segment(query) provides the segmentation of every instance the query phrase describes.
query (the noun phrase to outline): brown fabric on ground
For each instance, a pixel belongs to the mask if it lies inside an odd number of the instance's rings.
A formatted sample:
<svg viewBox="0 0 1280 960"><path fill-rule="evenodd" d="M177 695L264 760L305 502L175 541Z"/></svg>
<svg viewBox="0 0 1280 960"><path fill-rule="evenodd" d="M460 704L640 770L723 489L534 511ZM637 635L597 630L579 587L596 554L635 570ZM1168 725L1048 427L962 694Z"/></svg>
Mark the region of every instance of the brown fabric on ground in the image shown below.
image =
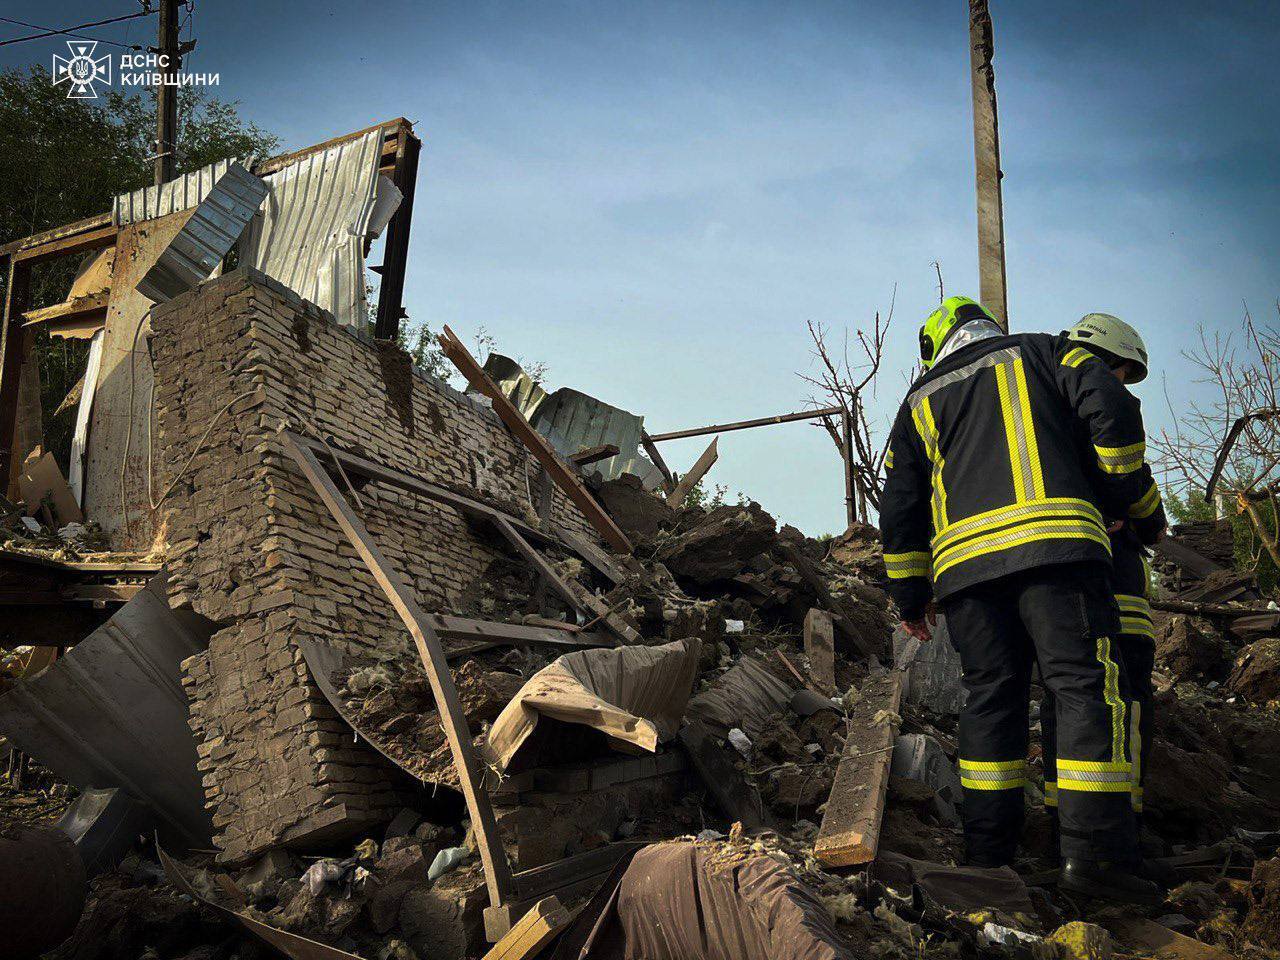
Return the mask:
<svg viewBox="0 0 1280 960"><path fill-rule="evenodd" d="M598 917L586 912L578 922L595 924L575 957L579 960L851 960L855 956L815 894L774 859L738 846L677 841L648 846L637 853Z"/></svg>

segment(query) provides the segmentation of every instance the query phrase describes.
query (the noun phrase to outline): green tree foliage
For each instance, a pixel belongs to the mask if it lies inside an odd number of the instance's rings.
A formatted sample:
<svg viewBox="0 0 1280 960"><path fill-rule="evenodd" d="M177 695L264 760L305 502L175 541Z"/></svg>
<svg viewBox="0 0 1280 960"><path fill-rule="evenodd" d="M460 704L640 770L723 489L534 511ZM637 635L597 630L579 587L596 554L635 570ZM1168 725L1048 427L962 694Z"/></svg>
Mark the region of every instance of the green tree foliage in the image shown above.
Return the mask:
<svg viewBox="0 0 1280 960"><path fill-rule="evenodd" d="M152 183L155 130L154 97L111 92L96 100L67 100L64 87L55 87L43 67L0 71L0 243L108 211L114 196ZM240 117L239 103L215 99L204 88L180 88L177 172L187 172L226 157L268 156L279 148L279 139ZM34 351L40 368L46 444L65 464L75 406L62 404L83 374L88 341L55 341L41 333ZM31 278L32 307L43 307L63 300L78 264L70 258L36 267Z"/></svg>
<svg viewBox="0 0 1280 960"><path fill-rule="evenodd" d="M1234 566L1240 571L1255 571L1261 591L1269 595L1280 580L1280 574L1270 556L1258 540L1257 534L1248 518L1243 513L1233 512L1226 519L1232 530ZM1169 492L1163 499L1172 523L1183 524L1214 521L1216 517L1215 507L1198 496L1190 495L1183 499ZM1276 516L1267 504L1262 503L1260 513L1269 536L1275 537L1277 529Z"/></svg>

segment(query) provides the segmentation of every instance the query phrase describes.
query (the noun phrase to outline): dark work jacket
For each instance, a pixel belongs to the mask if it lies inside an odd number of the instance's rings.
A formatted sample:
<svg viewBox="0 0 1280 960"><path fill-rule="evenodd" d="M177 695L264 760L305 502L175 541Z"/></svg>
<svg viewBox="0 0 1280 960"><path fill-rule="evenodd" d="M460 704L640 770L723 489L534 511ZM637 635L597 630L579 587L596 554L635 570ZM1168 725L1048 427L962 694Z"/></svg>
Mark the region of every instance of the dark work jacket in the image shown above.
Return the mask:
<svg viewBox="0 0 1280 960"><path fill-rule="evenodd" d="M898 413L890 437L880 515L889 588L905 619L918 619L931 596L941 600L961 589L1040 566L1085 561L1111 567L1111 549L1104 516L1127 517L1143 541L1154 540L1161 497L1145 461L1145 438L1139 403L1096 356L1060 335L1018 334L977 341L946 357L914 382ZM1077 437L1089 437L1088 456L1083 455Z"/></svg>

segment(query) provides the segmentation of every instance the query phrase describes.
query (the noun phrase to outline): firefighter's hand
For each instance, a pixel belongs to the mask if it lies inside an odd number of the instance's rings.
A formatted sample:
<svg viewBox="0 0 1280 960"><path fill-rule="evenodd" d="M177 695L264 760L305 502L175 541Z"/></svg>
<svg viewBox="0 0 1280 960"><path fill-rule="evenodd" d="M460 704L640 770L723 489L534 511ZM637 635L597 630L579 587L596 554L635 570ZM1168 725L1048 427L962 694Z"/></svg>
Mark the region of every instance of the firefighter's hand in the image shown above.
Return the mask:
<svg viewBox="0 0 1280 960"><path fill-rule="evenodd" d="M926 608L924 617L914 620L904 620L902 624L907 633L922 643L927 643L931 640L932 634L931 628L937 625L936 605L931 602Z"/></svg>

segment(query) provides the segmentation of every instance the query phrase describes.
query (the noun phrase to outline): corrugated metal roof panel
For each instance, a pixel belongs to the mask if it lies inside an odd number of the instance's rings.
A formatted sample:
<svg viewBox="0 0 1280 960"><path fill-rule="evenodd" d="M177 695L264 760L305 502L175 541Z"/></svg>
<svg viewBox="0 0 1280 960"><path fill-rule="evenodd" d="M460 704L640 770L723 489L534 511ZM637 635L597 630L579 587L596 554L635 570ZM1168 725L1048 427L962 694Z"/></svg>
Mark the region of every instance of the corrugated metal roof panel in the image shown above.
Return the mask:
<svg viewBox="0 0 1280 960"><path fill-rule="evenodd" d="M197 286L211 275L242 234L267 195L268 186L238 163L232 163L198 204L187 221L136 287L140 293L156 302L168 300Z"/></svg>
<svg viewBox="0 0 1280 960"><path fill-rule="evenodd" d="M591 465L588 469L608 480L629 473L640 477L646 489L654 490L664 481L661 472L648 458L639 453L644 419L571 388L561 388L550 394L534 383L515 360L492 352L485 361L484 370L562 456L569 456L588 447L612 443L619 447L619 455Z"/></svg>
<svg viewBox="0 0 1280 960"><path fill-rule="evenodd" d="M204 200L231 165L239 162L238 158L228 158L214 163L159 186L152 186L114 197L112 219L114 225L119 226L163 216L188 209L197 205Z"/></svg>
<svg viewBox="0 0 1280 960"><path fill-rule="evenodd" d="M193 619L168 609L162 573L93 633L36 676L18 682L0 698L0 733L63 779L79 787L121 787L193 838L208 839L210 828L197 761L196 743L187 721L188 701L181 684L180 661L205 649L211 629L199 628Z"/></svg>
<svg viewBox="0 0 1280 960"><path fill-rule="evenodd" d="M361 328L367 320L363 245L375 206L382 133L379 129L311 155L265 178L270 193L251 227L243 250L248 263L278 280L308 300L333 313L340 323Z"/></svg>

